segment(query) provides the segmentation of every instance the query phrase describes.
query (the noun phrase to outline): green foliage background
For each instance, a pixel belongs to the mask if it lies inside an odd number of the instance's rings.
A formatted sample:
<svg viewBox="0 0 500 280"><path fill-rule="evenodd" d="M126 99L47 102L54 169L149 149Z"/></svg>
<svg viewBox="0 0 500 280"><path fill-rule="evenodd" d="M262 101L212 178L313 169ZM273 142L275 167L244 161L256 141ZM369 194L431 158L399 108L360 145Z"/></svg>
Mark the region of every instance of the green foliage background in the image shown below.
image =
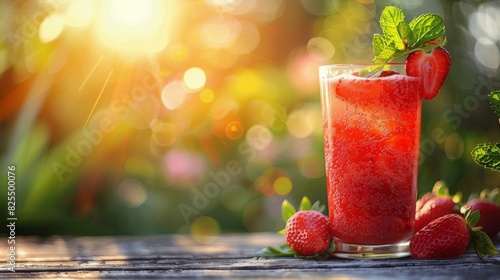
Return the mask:
<svg viewBox="0 0 500 280"><path fill-rule="evenodd" d="M462 191L464 195L500 185L498 175L475 164L469 152L478 144L500 139L498 121L487 100L487 93L500 88L499 65L500 26L495 17L500 13L500 5L494 1L305 1L264 1L235 1L233 6L216 5L217 1L189 1L177 2L179 9L169 43L163 51L148 59L127 57L101 47L92 36L92 26L84 28L65 28L56 39L43 43L38 34L42 22L53 13L65 13L72 1L62 1L48 8L40 1L2 2L0 29L0 145L1 158L0 176L4 191L0 191L0 216L7 215L7 166L16 166L16 201L17 233L27 235L117 235L183 233L197 234L205 230L210 234L251 231L277 231L283 227L280 214L281 203L285 198L297 205L303 195L326 203L319 92L316 68L321 64L368 62L372 60L371 37L380 31L377 22L384 5L398 5L409 19L424 13L437 13L444 18L448 40L446 47L452 57L452 71L436 99L423 102L419 180L419 193L428 192L438 180L445 180L451 192ZM166 108L170 101L162 101L162 88L171 81L181 81L184 73L192 67L202 68L207 79L202 88L187 92L185 98L173 109ZM203 27L214 18L227 19L238 28L228 31L219 25L221 35L203 39ZM222 34L240 39L222 47L212 45ZM246 2L259 3L241 11L234 9ZM134 89L141 85L147 89L147 98ZM105 114L115 108L115 115ZM272 2L279 8L268 8ZM153 79L156 86L147 87ZM249 51L252 42L257 44Z"/></svg>

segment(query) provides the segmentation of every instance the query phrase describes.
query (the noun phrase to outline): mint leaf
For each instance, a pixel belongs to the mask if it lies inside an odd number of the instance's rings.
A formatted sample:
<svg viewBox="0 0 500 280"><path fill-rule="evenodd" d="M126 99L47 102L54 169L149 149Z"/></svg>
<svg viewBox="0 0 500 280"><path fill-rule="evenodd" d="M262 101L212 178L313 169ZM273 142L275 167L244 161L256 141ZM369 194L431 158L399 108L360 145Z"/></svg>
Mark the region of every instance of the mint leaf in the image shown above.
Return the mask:
<svg viewBox="0 0 500 280"><path fill-rule="evenodd" d="M442 36L445 31L445 27L442 19L439 15L433 14L425 14L419 16L411 21L409 25L413 33L414 38L413 43L410 47L419 47L425 43L429 42L438 38Z"/></svg>
<svg viewBox="0 0 500 280"><path fill-rule="evenodd" d="M489 95L488 95L492 109L493 109L495 114L499 117L500 117L500 90L496 91L491 92Z"/></svg>
<svg viewBox="0 0 500 280"><path fill-rule="evenodd" d="M375 57L379 56L380 53L384 50L385 46L385 39L383 35L379 34L374 34L373 41L372 39L372 44L373 50Z"/></svg>
<svg viewBox="0 0 500 280"><path fill-rule="evenodd" d="M397 51L397 50L394 49L390 47L386 47L385 49L381 51L379 55L374 58L373 61L374 63L378 63L382 64L381 66L383 67L385 63L389 62L395 55Z"/></svg>
<svg viewBox="0 0 500 280"><path fill-rule="evenodd" d="M380 21L380 25L385 38L390 41L394 43L394 47L398 50L405 50L405 46L403 41L398 31L398 25L403 22L405 17L402 11L398 7L392 6L387 6L381 13Z"/></svg>
<svg viewBox="0 0 500 280"><path fill-rule="evenodd" d="M406 49L407 45L411 45L413 42L413 32L408 23L407 23L403 21L398 24L397 28L399 35L403 42L405 47L404 49Z"/></svg>
<svg viewBox="0 0 500 280"><path fill-rule="evenodd" d="M436 45L441 46L442 46L446 45L447 41L447 38L445 34L443 33L441 36L434 40Z"/></svg>
<svg viewBox="0 0 500 280"><path fill-rule="evenodd" d="M495 171L500 171L500 143L483 143L485 144L480 144L473 149L471 153L474 160L477 164L484 166L483 167L491 169Z"/></svg>

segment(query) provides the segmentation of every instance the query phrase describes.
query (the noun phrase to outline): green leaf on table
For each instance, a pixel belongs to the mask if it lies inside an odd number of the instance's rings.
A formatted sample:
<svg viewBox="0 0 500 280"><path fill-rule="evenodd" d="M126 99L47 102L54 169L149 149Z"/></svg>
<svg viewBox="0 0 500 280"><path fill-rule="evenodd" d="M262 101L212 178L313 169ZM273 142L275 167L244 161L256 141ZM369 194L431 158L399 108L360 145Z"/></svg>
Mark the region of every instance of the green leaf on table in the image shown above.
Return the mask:
<svg viewBox="0 0 500 280"><path fill-rule="evenodd" d="M259 255L263 257L292 257L304 259L313 259L317 260L326 259L331 255L329 254L335 250L335 246L334 242L331 242L330 247L326 251L313 256L304 256L298 253L288 245L284 243L278 247L272 246L268 246L263 249L259 251Z"/></svg>
<svg viewBox="0 0 500 280"><path fill-rule="evenodd" d="M471 241L476 252L479 257L482 258L486 256L491 256L498 255L499 253L496 249L494 245L488 235L483 231L482 231L480 227L475 227L471 229Z"/></svg>
<svg viewBox="0 0 500 280"><path fill-rule="evenodd" d="M481 258L488 256L493 256L499 253L496 249L494 245L488 235L483 231L482 231L481 227L473 227L478 222L480 218L480 214L479 210L471 212L471 208L465 209L464 217L467 224L470 229L471 237L471 242L475 250L477 255Z"/></svg>
<svg viewBox="0 0 500 280"><path fill-rule="evenodd" d="M263 249L258 254L264 257L292 257L296 255L297 253L290 247L285 243L278 247L270 246L268 246Z"/></svg>
<svg viewBox="0 0 500 280"><path fill-rule="evenodd" d="M413 32L413 43L410 47L417 47L423 44L436 39L442 36L445 32L445 28L443 20L441 16L434 14L423 14L414 19L410 22L409 26Z"/></svg>
<svg viewBox="0 0 500 280"><path fill-rule="evenodd" d="M493 109L495 114L499 117L500 117L500 90L496 91L491 92L489 95L488 95L492 109Z"/></svg>
<svg viewBox="0 0 500 280"><path fill-rule="evenodd" d="M471 152L474 161L478 164L486 168L496 171L500 171L500 143L486 143L477 145Z"/></svg>

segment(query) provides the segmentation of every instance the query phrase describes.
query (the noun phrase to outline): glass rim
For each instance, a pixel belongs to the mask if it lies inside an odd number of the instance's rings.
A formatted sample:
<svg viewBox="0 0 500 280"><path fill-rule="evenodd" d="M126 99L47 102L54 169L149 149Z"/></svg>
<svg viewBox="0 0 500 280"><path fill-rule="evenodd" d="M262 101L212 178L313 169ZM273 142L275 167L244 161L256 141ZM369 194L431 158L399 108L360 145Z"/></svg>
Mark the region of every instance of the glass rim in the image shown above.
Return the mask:
<svg viewBox="0 0 500 280"><path fill-rule="evenodd" d="M384 63L386 64L380 63L349 63L329 64L321 65L318 67L322 68L331 67L343 67L341 68L348 67L364 67L376 65L380 65L397 66L405 66L406 64L406 62L393 62L389 63Z"/></svg>

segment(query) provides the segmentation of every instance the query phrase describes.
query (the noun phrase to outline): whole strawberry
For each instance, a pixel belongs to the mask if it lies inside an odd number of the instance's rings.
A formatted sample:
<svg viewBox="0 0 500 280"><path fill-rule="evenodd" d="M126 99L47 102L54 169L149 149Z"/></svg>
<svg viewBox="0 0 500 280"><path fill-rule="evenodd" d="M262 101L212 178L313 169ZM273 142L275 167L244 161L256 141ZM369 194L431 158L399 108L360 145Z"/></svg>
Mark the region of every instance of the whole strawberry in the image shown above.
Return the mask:
<svg viewBox="0 0 500 280"><path fill-rule="evenodd" d="M312 206L310 200L305 196L301 201L298 212L287 200L284 200L281 208L283 220L286 222L286 227L277 233L285 235L286 242L278 247L268 246L261 251L261 255L267 257L288 257L293 256L302 258L306 257L323 258L327 258L333 249L332 242L331 228L329 219L321 212L326 208L317 201Z"/></svg>
<svg viewBox="0 0 500 280"><path fill-rule="evenodd" d="M455 258L465 253L469 247L470 239L470 232L465 221L460 215L454 214L447 214L431 222L421 230L416 232L412 238L410 244L410 252L412 257L419 259Z"/></svg>
<svg viewBox="0 0 500 280"><path fill-rule="evenodd" d="M327 251L330 246L331 240L331 232L329 219L323 213L313 210L300 210L293 215L286 223L286 243L299 254L305 256L313 256L321 253Z"/></svg>
<svg viewBox="0 0 500 280"><path fill-rule="evenodd" d="M472 241L477 254L481 257L498 254L494 246L488 236L477 227L473 227L479 218L479 212L474 212L471 214L470 210L466 210L465 219L461 216L457 214L448 214L436 219L431 222L418 232L414 234L410 242L410 252L412 257L419 259L432 259L455 258L464 254Z"/></svg>
<svg viewBox="0 0 500 280"><path fill-rule="evenodd" d="M480 212L481 216L476 226L481 227L484 232L492 239L496 237L500 231L500 206L496 204L492 201L485 199L478 198L471 201L467 203L464 207L468 208L472 211L478 210Z"/></svg>
<svg viewBox="0 0 500 280"><path fill-rule="evenodd" d="M450 196L442 196L438 195L431 198L416 212L415 221L414 232L418 232L428 224L434 220L447 214L453 213L455 207L455 203Z"/></svg>
<svg viewBox="0 0 500 280"><path fill-rule="evenodd" d="M469 201L460 209L464 213L466 209L470 209L472 212L476 210L480 211L480 218L476 225L476 226L481 227L484 232L492 239L496 238L500 230L500 189L497 188L490 191L486 189L482 191L479 197L475 198L473 194Z"/></svg>

